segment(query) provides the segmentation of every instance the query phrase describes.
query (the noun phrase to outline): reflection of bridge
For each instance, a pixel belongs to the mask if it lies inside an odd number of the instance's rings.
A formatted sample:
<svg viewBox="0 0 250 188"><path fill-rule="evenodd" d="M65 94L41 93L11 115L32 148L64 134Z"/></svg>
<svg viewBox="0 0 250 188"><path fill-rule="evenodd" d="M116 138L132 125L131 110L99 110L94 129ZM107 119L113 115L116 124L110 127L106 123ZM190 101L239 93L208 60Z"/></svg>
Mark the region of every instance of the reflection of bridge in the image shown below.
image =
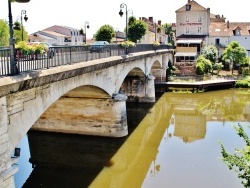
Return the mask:
<svg viewBox="0 0 250 188"><path fill-rule="evenodd" d="M0 78L0 141L0 154L1 158L0 167L0 181L1 185L9 185L13 183L11 177L17 171L11 165L11 153L30 128L47 131L94 135L103 136L118 137L124 136L128 133L126 111L126 101L151 102L155 101L154 77L165 79L168 60L172 58L172 53L168 50L159 50L158 52L152 51L143 52L124 57L116 56L85 62L48 69L26 72L16 76Z"/></svg>

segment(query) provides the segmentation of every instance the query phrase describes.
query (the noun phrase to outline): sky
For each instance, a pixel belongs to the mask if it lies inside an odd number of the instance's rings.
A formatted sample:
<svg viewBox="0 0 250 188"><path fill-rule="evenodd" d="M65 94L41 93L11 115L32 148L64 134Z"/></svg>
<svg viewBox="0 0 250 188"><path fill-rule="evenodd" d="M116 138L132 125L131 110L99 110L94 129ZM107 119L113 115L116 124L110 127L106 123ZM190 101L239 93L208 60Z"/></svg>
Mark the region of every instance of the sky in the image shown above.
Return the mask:
<svg viewBox="0 0 250 188"><path fill-rule="evenodd" d="M26 10L28 18L26 23L23 19L23 24L26 30L30 34L54 25L58 25L72 27L78 29L85 28L85 22L89 22L89 29L87 29L87 38L91 38L102 25L109 24L116 30L123 31L126 25L126 17L124 13L123 17L119 17L120 6L122 3L126 4L129 13L127 17L131 16L131 12L138 19L141 17L153 17L156 21L161 20L162 24L167 23L175 23L176 15L175 11L184 6L187 2L187 0L157 0L149 1L135 0L126 0L122 1L116 0L105 0L107 1L95 0L86 1L78 0L72 0L68 1L64 0L30 0L30 3L12 3L11 7L12 9L13 22L20 19L22 10ZM248 0L239 0L235 1L223 0L196 0L196 2L206 8L210 8L210 13L222 15L231 22L250 22ZM8 0L0 0L0 19L8 21Z"/></svg>

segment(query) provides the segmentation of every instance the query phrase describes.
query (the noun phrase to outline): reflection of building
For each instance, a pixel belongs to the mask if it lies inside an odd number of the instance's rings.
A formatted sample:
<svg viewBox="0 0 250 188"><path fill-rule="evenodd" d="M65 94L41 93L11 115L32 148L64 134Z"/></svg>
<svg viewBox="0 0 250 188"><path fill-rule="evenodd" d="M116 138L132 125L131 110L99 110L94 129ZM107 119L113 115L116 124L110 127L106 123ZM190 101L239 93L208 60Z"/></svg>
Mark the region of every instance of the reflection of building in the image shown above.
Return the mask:
<svg viewBox="0 0 250 188"><path fill-rule="evenodd" d="M195 108L195 106L181 107L175 106L174 109L175 121L175 125L174 136L176 136L182 138L184 142L190 142L204 138L206 133L206 116L203 115L198 112Z"/></svg>

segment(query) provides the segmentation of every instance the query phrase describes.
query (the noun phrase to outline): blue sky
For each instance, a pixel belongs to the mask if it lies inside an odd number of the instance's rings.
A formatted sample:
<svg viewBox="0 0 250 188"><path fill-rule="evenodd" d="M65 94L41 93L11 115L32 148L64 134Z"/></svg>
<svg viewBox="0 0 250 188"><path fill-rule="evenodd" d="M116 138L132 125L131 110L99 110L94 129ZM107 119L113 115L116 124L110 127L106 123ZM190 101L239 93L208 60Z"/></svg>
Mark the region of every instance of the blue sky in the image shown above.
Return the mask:
<svg viewBox="0 0 250 188"><path fill-rule="evenodd" d="M176 15L175 11L187 3L187 0L176 0L168 1L164 0L144 1L129 0L121 1L114 0L100 1L96 1L92 0L90 1L72 0L68 1L62 0L30 0L30 3L12 3L12 15L15 22L21 15L21 10L26 10L27 14L29 18L27 22L24 22L24 26L29 34L44 29L53 25L59 25L73 27L79 29L84 26L85 21L88 21L90 27L87 31L87 37L90 38L103 24L109 24L115 28L123 31L125 27L125 15L122 17L119 16L120 4L124 2L127 6L127 9L133 11L133 15L138 19L140 17L153 17L157 20L161 20L163 24L175 22ZM248 16L249 7L246 5L250 2L247 0L239 0L235 1L223 0L197 0L195 1L206 8L210 7L211 13L223 15L230 21L239 22L250 22L250 17ZM8 0L0 0L0 19L8 20Z"/></svg>

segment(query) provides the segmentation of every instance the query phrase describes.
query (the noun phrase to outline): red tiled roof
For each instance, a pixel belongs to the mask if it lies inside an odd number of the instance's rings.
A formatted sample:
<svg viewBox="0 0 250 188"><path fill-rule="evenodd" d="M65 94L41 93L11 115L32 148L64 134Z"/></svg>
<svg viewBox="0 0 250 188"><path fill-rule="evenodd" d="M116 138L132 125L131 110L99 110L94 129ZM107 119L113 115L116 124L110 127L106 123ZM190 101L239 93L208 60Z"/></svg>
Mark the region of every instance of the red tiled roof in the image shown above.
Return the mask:
<svg viewBox="0 0 250 188"><path fill-rule="evenodd" d="M240 30L241 37L242 36L250 35L250 22L211 22L209 28L209 35L212 36L233 36L234 34L234 30L236 29Z"/></svg>

